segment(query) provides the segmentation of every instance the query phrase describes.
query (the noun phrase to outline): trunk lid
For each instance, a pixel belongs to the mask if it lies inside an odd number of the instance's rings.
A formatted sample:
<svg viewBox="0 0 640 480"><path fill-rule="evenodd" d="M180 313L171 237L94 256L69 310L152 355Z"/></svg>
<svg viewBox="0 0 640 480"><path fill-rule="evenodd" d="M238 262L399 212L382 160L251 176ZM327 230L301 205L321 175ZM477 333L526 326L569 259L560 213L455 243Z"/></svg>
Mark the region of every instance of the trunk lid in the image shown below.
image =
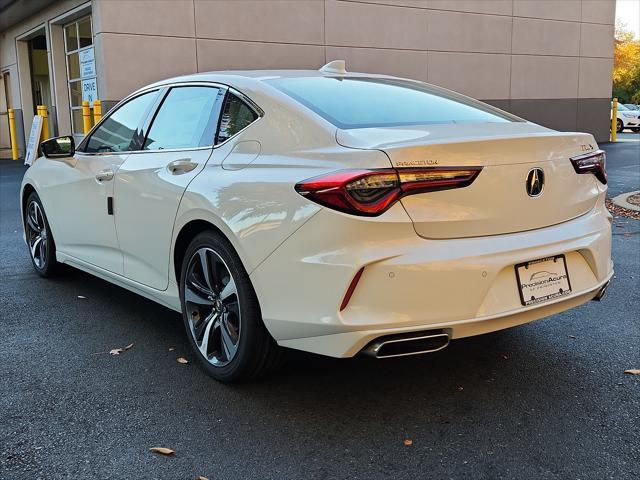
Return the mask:
<svg viewBox="0 0 640 480"><path fill-rule="evenodd" d="M337 141L345 147L383 150L397 169L457 166L480 166L484 168L473 183L467 187L406 196L401 201L412 221L418 236L435 239L458 238L503 234L531 230L561 223L585 214L595 206L600 190L597 179L591 174L577 175L569 158L598 148L590 134L557 132L526 122L509 123L466 124L337 130ZM528 195L526 186L528 174L533 168L542 169L544 176L544 189L538 197Z"/></svg>

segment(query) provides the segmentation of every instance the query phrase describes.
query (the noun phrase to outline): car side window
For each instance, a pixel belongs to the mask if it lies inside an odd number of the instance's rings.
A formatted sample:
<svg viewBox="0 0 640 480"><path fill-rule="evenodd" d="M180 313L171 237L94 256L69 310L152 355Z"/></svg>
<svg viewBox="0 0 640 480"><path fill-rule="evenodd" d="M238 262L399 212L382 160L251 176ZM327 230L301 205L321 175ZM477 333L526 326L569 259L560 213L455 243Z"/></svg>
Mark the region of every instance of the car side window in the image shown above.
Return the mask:
<svg viewBox="0 0 640 480"><path fill-rule="evenodd" d="M112 152L118 152L134 150L138 148L141 142L138 133L138 128L157 96L158 91L156 90L138 96L132 99L120 107L109 116L91 135L84 149L85 153Z"/></svg>
<svg viewBox="0 0 640 480"><path fill-rule="evenodd" d="M216 87L198 86L181 86L172 88L164 99L152 123L142 150L154 150L171 149L194 148L213 145L220 107L224 98L224 90Z"/></svg>
<svg viewBox="0 0 640 480"><path fill-rule="evenodd" d="M227 140L240 131L252 123L258 118L258 114L242 100L235 95L228 93L221 118L216 144L219 144Z"/></svg>

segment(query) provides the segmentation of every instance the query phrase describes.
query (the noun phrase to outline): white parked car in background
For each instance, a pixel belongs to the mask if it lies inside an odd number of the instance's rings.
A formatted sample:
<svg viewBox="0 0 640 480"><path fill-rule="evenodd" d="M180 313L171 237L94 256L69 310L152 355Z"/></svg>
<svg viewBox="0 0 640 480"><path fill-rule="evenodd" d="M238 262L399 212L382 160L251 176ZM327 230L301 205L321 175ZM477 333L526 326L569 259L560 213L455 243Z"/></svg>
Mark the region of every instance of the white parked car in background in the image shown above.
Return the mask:
<svg viewBox="0 0 640 480"><path fill-rule="evenodd" d="M339 60L316 71L212 72L170 79L145 87L123 100L74 148L72 136L44 141L43 154L25 174L21 191L25 236L36 272L50 277L60 262L70 264L181 312L190 342L207 373L220 380L230 381L262 374L278 364L283 346L336 357L351 357L362 351L381 358L436 351L455 339L508 328L563 311L601 297L612 276L611 217L604 206L607 183L604 155L590 134L554 132L462 95L421 82L379 75L347 73Z"/></svg>
<svg viewBox="0 0 640 480"><path fill-rule="evenodd" d="M640 131L640 111L631 109L623 104L618 104L617 109L617 115L616 130L619 134L621 132L626 128L628 128L635 132Z"/></svg>

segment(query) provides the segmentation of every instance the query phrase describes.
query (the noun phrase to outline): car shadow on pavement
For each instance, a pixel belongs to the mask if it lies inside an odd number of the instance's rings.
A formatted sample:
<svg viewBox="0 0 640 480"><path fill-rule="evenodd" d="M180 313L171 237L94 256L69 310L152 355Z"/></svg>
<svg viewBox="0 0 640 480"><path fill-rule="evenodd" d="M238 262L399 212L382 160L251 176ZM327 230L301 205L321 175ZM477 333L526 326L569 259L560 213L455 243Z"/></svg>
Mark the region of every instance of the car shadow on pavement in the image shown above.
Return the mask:
<svg viewBox="0 0 640 480"><path fill-rule="evenodd" d="M287 361L281 369L263 378L232 385L223 385L210 378L201 369L193 368L189 375L213 395L222 388L232 395L240 395L258 403L269 392L268 398L281 397L291 404L303 405L321 398L326 409L338 408L344 404L355 403L363 407L371 403L388 403L390 411L415 408L417 400L424 406L431 404L436 409L441 402L468 397L478 398L499 396L505 401L530 394L537 398L550 388L556 394L578 388L589 388L588 371L581 371L580 357L572 358L572 345L576 342L566 335L561 339L549 334L550 326L538 330L543 321L475 337L455 340L444 350L430 354L388 359L377 359L362 355L346 359L338 359L287 349ZM89 301L93 298L99 305L98 309L108 320L108 325L103 318L98 320L107 331L125 333L121 343L135 341L137 345L147 344L147 348L158 348L159 359L170 349L195 364L197 360L190 350L180 315L136 294L80 271L71 270L54 282L86 298L78 301ZM560 319L546 320L551 323Z"/></svg>

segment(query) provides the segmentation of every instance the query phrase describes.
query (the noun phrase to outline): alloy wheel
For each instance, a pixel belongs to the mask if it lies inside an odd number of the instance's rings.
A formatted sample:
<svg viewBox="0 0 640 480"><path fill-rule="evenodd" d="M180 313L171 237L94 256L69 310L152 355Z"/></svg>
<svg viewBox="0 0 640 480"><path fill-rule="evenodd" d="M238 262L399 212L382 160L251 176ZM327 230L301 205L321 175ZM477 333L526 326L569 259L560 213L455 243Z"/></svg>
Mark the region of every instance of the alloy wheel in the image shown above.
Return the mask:
<svg viewBox="0 0 640 480"><path fill-rule="evenodd" d="M34 263L38 269L42 269L46 265L47 255L47 230L43 212L37 201L32 201L28 204L26 220L26 227L27 239L31 256Z"/></svg>
<svg viewBox="0 0 640 480"><path fill-rule="evenodd" d="M222 367L230 363L237 354L242 327L239 298L235 280L224 260L212 248L202 247L195 252L189 260L183 285L184 299L190 332L200 353L211 364L217 367Z"/></svg>

